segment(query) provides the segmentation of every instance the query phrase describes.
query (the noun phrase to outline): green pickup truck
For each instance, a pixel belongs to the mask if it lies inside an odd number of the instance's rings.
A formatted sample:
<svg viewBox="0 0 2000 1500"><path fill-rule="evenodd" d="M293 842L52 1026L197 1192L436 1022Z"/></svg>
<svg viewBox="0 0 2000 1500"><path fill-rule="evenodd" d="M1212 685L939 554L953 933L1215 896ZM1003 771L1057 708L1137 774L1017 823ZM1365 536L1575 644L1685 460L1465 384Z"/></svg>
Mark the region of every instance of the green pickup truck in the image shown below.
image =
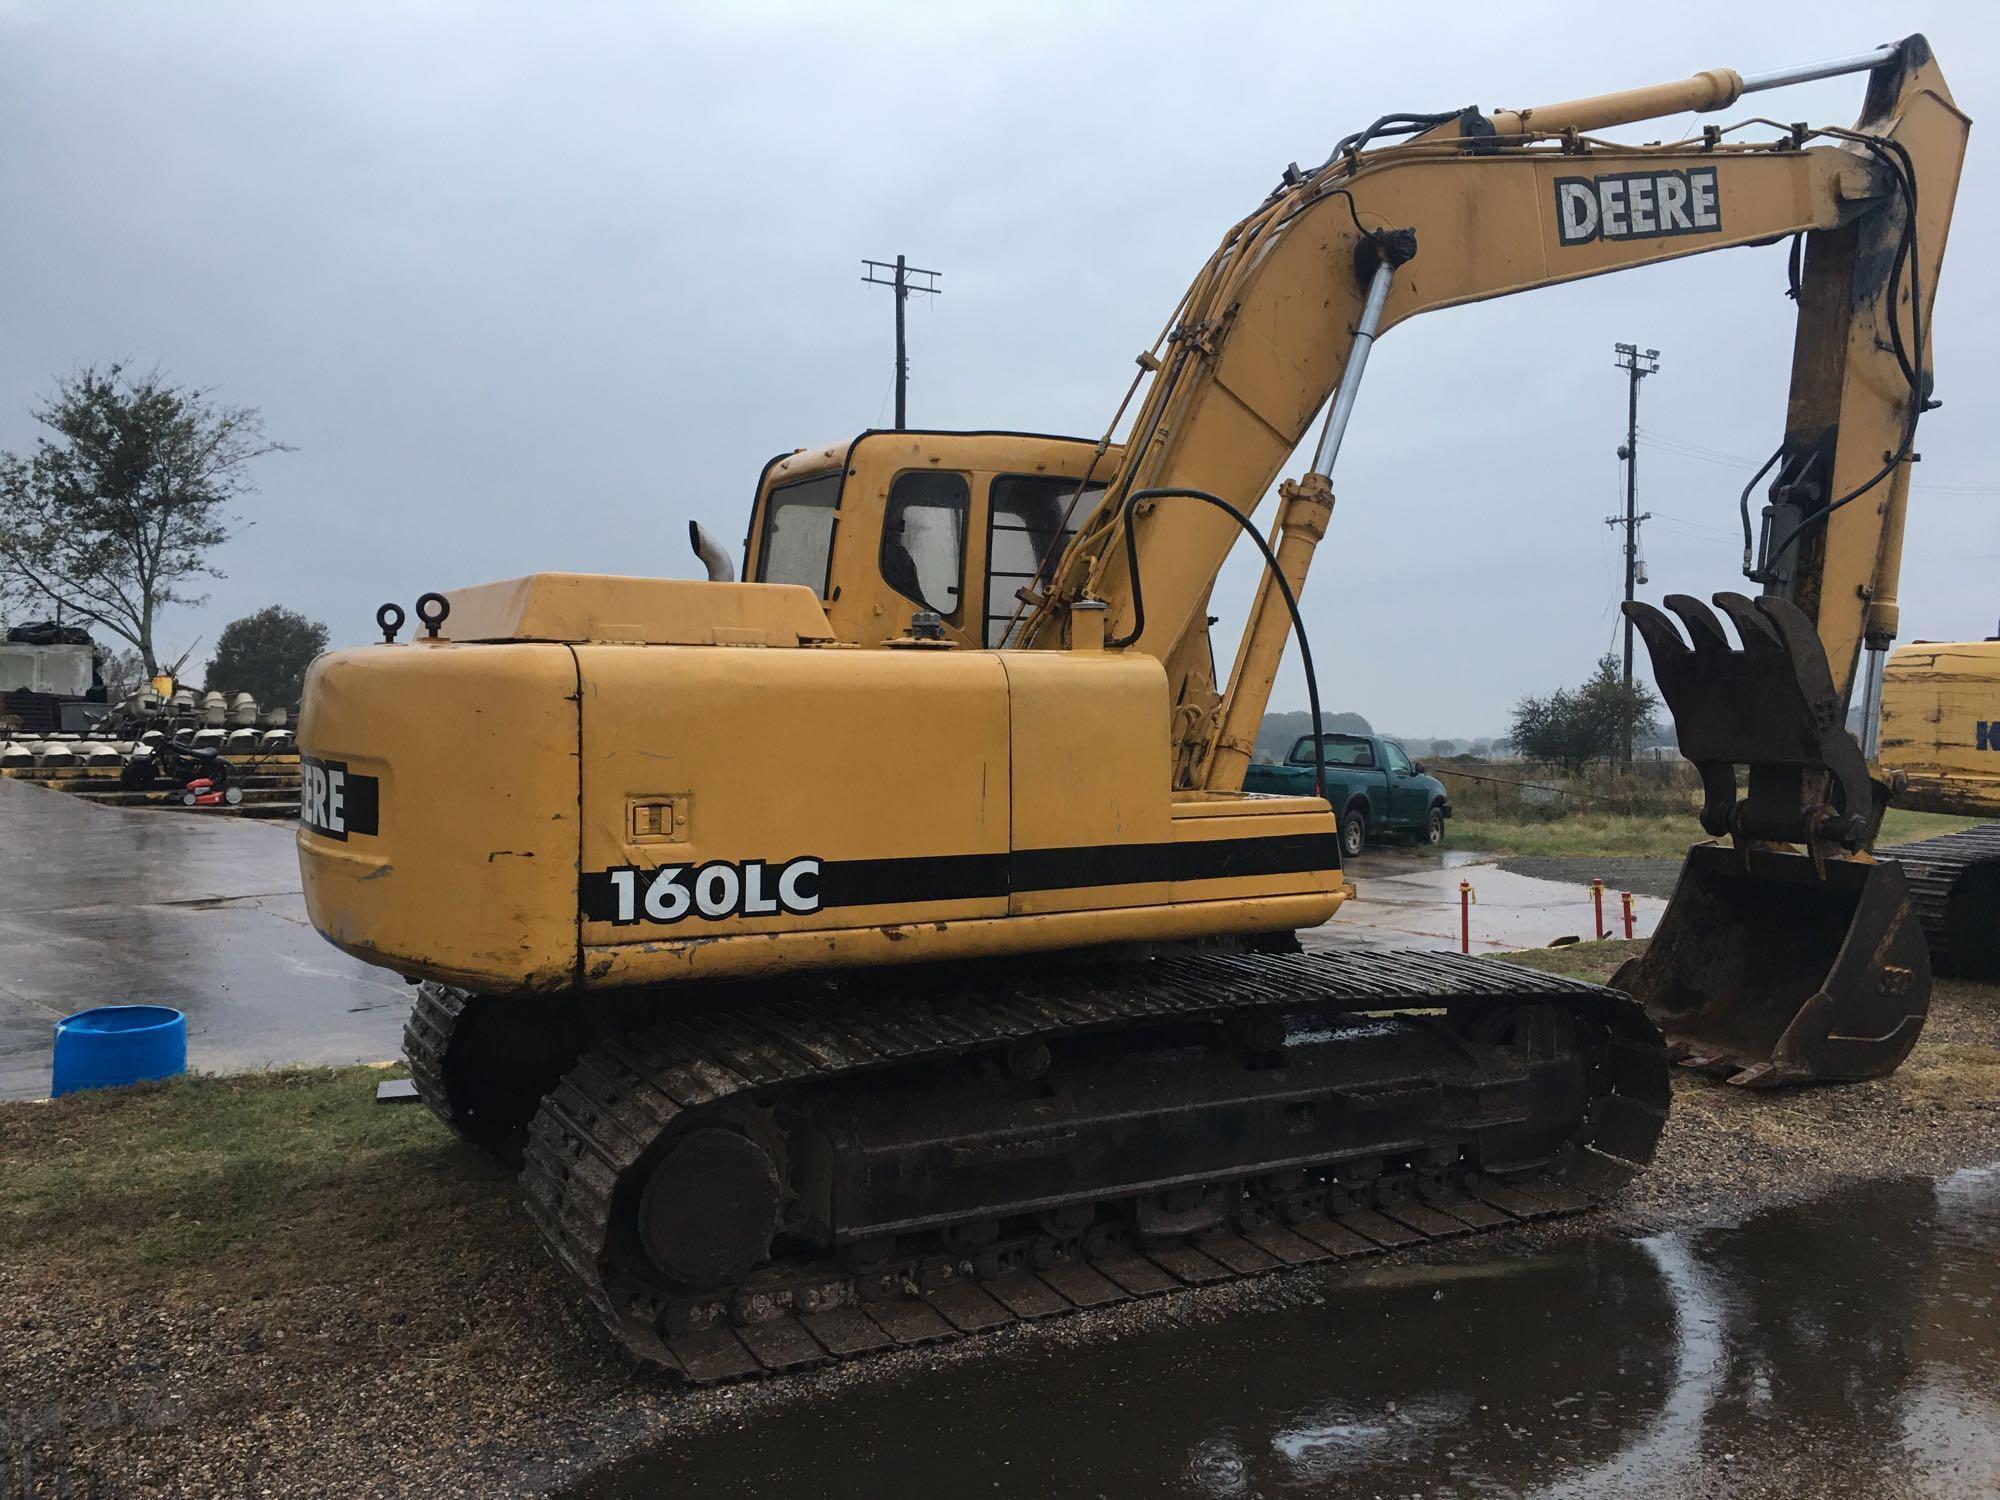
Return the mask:
<svg viewBox="0 0 2000 1500"><path fill-rule="evenodd" d="M1450 808L1445 785L1422 771L1395 742L1372 736L1325 732L1322 736L1326 800L1339 815L1342 855L1358 855L1369 838L1385 832L1408 833L1434 846L1442 843ZM1252 764L1246 771L1242 788L1247 792L1295 795L1312 794L1315 770L1311 735L1300 737L1283 764Z"/></svg>

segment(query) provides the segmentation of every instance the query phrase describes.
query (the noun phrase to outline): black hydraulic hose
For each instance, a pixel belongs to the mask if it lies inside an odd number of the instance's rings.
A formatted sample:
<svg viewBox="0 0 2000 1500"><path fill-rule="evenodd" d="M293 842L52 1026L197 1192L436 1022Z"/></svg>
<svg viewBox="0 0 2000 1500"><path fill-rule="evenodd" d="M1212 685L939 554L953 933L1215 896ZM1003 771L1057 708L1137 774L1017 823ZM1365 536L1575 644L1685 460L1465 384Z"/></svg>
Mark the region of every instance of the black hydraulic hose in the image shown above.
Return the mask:
<svg viewBox="0 0 2000 1500"><path fill-rule="evenodd" d="M1255 543L1280 590L1300 649L1311 714L1316 797L1325 798L1323 724L1315 674L1309 643L1293 590L1287 582L1267 541L1245 513L1213 493L1193 488L1166 487L1137 490L1127 496L1120 510L1132 592L1134 619L1130 632L1105 644L1119 648L1131 645L1144 632L1145 616L1141 575L1134 531L1134 508L1139 501L1178 498L1200 500L1226 513Z"/></svg>
<svg viewBox="0 0 2000 1500"><path fill-rule="evenodd" d="M1916 250L1917 188L1914 165L1906 148L1892 138L1860 137L1861 143L1888 167L1905 202L1906 217L1888 282L1890 288L1887 315L1892 350L1911 387L1909 412L1900 444L1874 476L1802 520L1769 549L1765 567L1775 570L1782 555L1807 532L1828 522L1833 513L1873 490L1912 453L1918 422L1928 403L1920 367L1924 346L1920 278ZM1913 355L1905 344L1895 305L1895 290L1907 270L1911 297L1911 332L1915 347Z"/></svg>
<svg viewBox="0 0 2000 1500"><path fill-rule="evenodd" d="M1322 171L1350 150L1360 151L1378 136L1417 134L1460 117L1460 110L1437 113L1394 113L1380 117L1368 127L1340 139L1327 159L1316 171Z"/></svg>
<svg viewBox="0 0 2000 1500"><path fill-rule="evenodd" d="M1785 444L1781 443L1745 486L1742 491L1739 504L1744 544L1744 560L1743 569L1746 577L1751 577L1754 557L1754 545L1749 510L1750 495L1758 483L1783 456L1786 450Z"/></svg>

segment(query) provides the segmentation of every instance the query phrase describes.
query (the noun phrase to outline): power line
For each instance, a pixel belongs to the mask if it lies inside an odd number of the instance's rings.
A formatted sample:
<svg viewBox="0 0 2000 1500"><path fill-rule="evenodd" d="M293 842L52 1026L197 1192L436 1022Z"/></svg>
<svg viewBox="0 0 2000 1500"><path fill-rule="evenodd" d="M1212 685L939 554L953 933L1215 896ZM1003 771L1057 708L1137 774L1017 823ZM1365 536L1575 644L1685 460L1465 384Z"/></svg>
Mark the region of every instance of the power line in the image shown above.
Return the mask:
<svg viewBox="0 0 2000 1500"><path fill-rule="evenodd" d="M1754 464L1760 461L1694 441L1642 427L1639 432L1650 441L1665 446L1729 462Z"/></svg>
<svg viewBox="0 0 2000 1500"><path fill-rule="evenodd" d="M1756 467L1762 460L1721 450L1642 427L1638 434L1668 456L1725 467ZM1943 495L1986 496L2000 494L2000 485L1950 482L1924 483L1912 482L1911 489L1915 492Z"/></svg>
<svg viewBox="0 0 2000 1500"><path fill-rule="evenodd" d="M1734 539L1738 533L1727 528L1712 525L1666 512L1648 512L1649 516L1667 525L1671 528L1675 527Z"/></svg>

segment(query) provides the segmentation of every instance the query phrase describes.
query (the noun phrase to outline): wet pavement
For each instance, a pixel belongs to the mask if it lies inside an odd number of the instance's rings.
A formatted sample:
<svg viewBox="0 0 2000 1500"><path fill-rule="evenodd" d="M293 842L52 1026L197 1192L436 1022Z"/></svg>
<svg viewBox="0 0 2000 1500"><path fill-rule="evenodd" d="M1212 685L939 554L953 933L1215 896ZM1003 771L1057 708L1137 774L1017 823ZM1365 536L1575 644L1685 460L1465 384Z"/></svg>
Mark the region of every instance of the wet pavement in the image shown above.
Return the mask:
<svg viewBox="0 0 2000 1500"><path fill-rule="evenodd" d="M1122 1497L1397 1496L1992 1496L2000 1482L2000 1167L1945 1178L1878 1181L1718 1227L1641 1238L1484 1239L1356 1274L1296 1273L1215 1298L1193 1293L1147 1313L1099 1315L1087 1340L1021 1338L891 1377L770 1391L768 1399L711 1408L631 1464L572 1491L575 1500L649 1496L796 1495L871 1497L990 1494Z"/></svg>
<svg viewBox="0 0 2000 1500"><path fill-rule="evenodd" d="M1501 856L1384 845L1346 862L1346 872L1359 891L1358 899L1344 904L1331 921L1300 936L1308 946L1461 948L1460 881L1471 883L1470 952L1493 953L1547 946L1563 937L1589 939L1597 936L1590 886L1535 877L1501 868ZM1655 895L1634 894L1634 937L1650 937L1668 903ZM1623 936L1618 890L1610 885L1603 895L1603 917L1607 936Z"/></svg>
<svg viewBox="0 0 2000 1500"><path fill-rule="evenodd" d="M165 1003L187 1012L190 1067L217 1072L290 1062L345 1063L396 1057L409 993L395 976L349 958L324 941L306 921L291 825L178 812L97 807L28 783L0 779L0 1099L46 1096L53 1025L63 1015L98 1004Z"/></svg>
<svg viewBox="0 0 2000 1500"><path fill-rule="evenodd" d="M28 783L0 779L0 1099L46 1095L53 1024L62 1016L93 1005L140 1002L170 1004L188 1013L190 1066L220 1072L289 1062L344 1063L397 1057L408 991L393 975L349 958L319 938L305 919L291 825L157 810L97 807ZM1489 857L1420 848L1373 848L1347 867L1361 894L1325 926L1301 935L1308 946L1459 947L1459 881L1473 883L1472 951L1489 953L1545 945L1560 937L1593 935L1589 888L1512 873ZM1649 935L1666 903L1638 895L1636 934ZM1616 891L1606 893L1605 922L1617 932Z"/></svg>

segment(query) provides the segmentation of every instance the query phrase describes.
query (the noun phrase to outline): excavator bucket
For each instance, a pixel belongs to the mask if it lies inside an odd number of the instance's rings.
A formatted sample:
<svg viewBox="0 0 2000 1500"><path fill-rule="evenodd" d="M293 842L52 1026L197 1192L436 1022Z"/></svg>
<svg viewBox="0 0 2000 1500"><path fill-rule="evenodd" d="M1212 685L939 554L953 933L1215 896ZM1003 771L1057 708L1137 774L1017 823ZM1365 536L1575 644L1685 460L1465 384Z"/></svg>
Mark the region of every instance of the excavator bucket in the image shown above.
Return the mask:
<svg viewBox="0 0 2000 1500"><path fill-rule="evenodd" d="M1665 916L1645 954L1623 966L1613 981L1643 1003L1679 1060L1753 1086L1877 1077L1893 1071L1913 1047L1927 1013L1931 979L1928 952L1899 864L1876 862L1865 852L1880 822L1881 800L1843 716L1823 650L1808 618L1788 601L1724 593L1714 600L1735 625L1742 646L1732 646L1715 614L1696 598L1672 594L1665 602L1687 627L1688 640L1662 612L1640 602L1623 606L1651 652L1656 682L1678 728L1680 749L1702 774L1704 830L1733 842L1691 848ZM1747 796L1738 799L1737 767L1747 771Z"/></svg>
<svg viewBox="0 0 2000 1500"><path fill-rule="evenodd" d="M1645 953L1621 967L1612 984L1639 998L1667 1038L1670 1057L1749 1086L1872 1078L1892 1072L1911 1051L1926 1018L1931 978L1927 945L1912 908L1900 864L1833 859L1819 871L1809 855L1758 850L1742 851L1723 845L1697 845L1689 851L1667 911Z"/></svg>

